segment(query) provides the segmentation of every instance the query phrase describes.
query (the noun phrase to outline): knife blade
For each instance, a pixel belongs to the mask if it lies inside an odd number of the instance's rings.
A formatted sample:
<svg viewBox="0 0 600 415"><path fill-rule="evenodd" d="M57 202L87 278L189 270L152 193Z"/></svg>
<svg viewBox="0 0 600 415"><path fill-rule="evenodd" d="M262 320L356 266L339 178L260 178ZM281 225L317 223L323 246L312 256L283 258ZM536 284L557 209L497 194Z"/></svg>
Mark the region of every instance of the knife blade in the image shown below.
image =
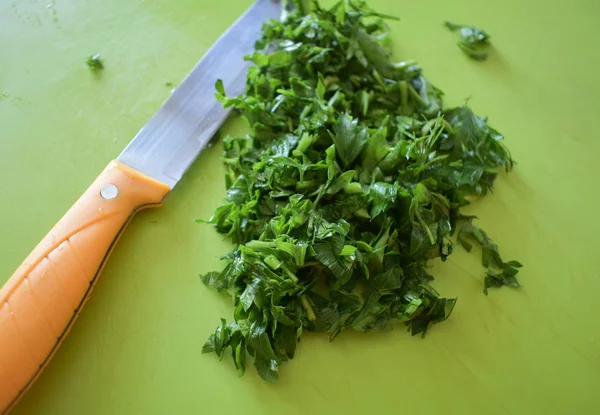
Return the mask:
<svg viewBox="0 0 600 415"><path fill-rule="evenodd" d="M250 53L265 21L281 16L281 2L274 0L258 0L219 38L157 112L139 132L116 160L112 161L74 205L37 246L0 290L0 413L7 413L24 394L46 366L67 334L86 301L109 255L126 226L136 212L145 208L159 206L174 187L229 114L214 97L214 86L217 78L221 79L229 95L241 94L245 86L245 76L249 63L243 60L244 55Z"/></svg>
<svg viewBox="0 0 600 415"><path fill-rule="evenodd" d="M214 86L217 79L221 79L228 94L234 96L243 92L245 85L245 77L248 64L240 59L252 50L261 28L253 22L263 22L270 18L278 18L281 13L281 5L271 0L261 0L254 4L212 47L198 63L171 96L118 157L117 160L170 186L174 187L229 114L214 97Z"/></svg>

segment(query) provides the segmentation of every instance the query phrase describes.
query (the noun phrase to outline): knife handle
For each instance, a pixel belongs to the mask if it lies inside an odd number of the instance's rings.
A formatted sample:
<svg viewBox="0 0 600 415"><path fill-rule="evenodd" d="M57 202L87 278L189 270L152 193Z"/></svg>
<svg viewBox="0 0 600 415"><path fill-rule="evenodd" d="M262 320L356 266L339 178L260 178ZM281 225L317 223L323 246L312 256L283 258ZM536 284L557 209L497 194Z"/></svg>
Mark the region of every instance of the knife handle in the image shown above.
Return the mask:
<svg viewBox="0 0 600 415"><path fill-rule="evenodd" d="M113 160L83 195L32 252L0 290L0 413L7 413L31 385L47 364L65 337L90 294L104 264L126 225L135 213L144 208L158 206L170 190L168 186L145 175L130 167Z"/></svg>

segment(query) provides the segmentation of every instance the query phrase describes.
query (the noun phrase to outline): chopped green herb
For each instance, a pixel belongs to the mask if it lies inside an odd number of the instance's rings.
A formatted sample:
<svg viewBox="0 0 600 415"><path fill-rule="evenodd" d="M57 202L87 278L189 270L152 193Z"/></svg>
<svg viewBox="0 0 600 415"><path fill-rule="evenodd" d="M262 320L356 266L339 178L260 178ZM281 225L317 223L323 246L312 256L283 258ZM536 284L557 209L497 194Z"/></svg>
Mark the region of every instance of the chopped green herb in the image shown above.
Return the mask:
<svg viewBox="0 0 600 415"><path fill-rule="evenodd" d="M99 70L104 68L104 65L99 54L95 54L97 55L93 55L89 56L86 60L86 63L91 70Z"/></svg>
<svg viewBox="0 0 600 415"><path fill-rule="evenodd" d="M224 257L225 269L201 276L204 283L234 296L233 322L223 321L205 344L203 352L215 352L221 359L228 349L240 376L245 372L247 354L253 358L255 368L266 381L277 381L280 364L293 358L303 331L326 332L332 340L344 330L390 330L395 323L404 323L413 334L425 334L431 326L448 318L457 300L442 297L433 289L427 265L432 258L445 259L452 253L456 239L469 250L472 240L481 246L486 274L483 279L484 290L505 285L517 287L518 261L502 261L497 246L459 210L469 204L468 196L482 196L491 190L500 167L510 172L514 163L499 134L468 107L443 108L442 92L425 79L420 68L412 61L393 63L386 47L387 28L381 16L359 0L343 0L327 10L315 2L311 11L288 10L285 20L265 23L262 39L248 59L256 64L248 72L246 92L236 97L228 97L221 81L216 83L217 97L225 106L237 109L252 128L248 135L224 138L227 197L208 221L238 246Z"/></svg>
<svg viewBox="0 0 600 415"><path fill-rule="evenodd" d="M490 35L484 31L473 26L469 26L459 25L446 21L445 26L452 31L460 30L460 39L457 44L470 58L477 60L486 60L489 54L484 51L489 45Z"/></svg>

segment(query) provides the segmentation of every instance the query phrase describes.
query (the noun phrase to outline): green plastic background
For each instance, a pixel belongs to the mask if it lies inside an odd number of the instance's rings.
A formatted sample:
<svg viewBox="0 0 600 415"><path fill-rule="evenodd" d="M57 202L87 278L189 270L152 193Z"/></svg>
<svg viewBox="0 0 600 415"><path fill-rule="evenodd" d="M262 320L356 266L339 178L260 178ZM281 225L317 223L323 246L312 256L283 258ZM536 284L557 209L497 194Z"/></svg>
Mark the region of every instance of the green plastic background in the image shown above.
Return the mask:
<svg viewBox="0 0 600 415"><path fill-rule="evenodd" d="M208 218L225 193L218 146L205 150L161 209L140 213L131 224L110 259L91 298L54 360L13 413L30 414L360 414L369 413L532 414L593 413L600 403L600 325L597 319L600 288L598 198L600 166L598 129L600 50L600 3L596 0L420 0L371 0L372 7L402 17L401 23L392 22L396 59L417 58L429 79L444 91L449 105L459 105L468 97L473 108L504 134L518 164L513 175L500 177L494 194L474 204L481 224L498 243L506 258L523 261L522 290L501 289L484 296L478 255L467 255L460 248L447 264L434 264L435 285L443 295L460 297L452 319L433 328L426 338L412 337L401 329L379 334L345 333L332 343L323 335L305 335L294 361L282 367L279 384L262 383L252 368L239 380L231 364L200 353L203 342L222 317L232 317L231 302L202 286L197 274L220 267L216 257L231 248L211 227L193 224L194 217ZM177 84L214 41L252 3L248 0L55 0L1 0L0 13L0 283L7 279L25 256L153 114L170 93L167 81ZM481 26L491 34L495 50L487 62L472 62L455 46L456 36L441 26L445 19ZM83 63L86 55L101 53L107 68L96 77ZM227 122L224 132L240 130L241 122Z"/></svg>

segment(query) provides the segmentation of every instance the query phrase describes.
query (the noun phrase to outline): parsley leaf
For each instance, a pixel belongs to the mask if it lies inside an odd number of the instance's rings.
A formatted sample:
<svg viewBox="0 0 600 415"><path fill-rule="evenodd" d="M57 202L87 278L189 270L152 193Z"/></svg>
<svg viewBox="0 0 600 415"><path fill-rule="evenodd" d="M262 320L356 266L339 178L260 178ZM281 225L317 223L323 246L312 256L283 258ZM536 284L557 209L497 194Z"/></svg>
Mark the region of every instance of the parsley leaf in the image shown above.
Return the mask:
<svg viewBox="0 0 600 415"><path fill-rule="evenodd" d="M347 114L342 114L333 126L334 133L330 135L344 167L349 166L356 158L360 153L367 141L369 137L366 127L358 125L358 119L353 119Z"/></svg>
<svg viewBox="0 0 600 415"><path fill-rule="evenodd" d="M86 58L86 63L89 68L94 71L99 70L104 68L104 65L102 60L99 54L95 54L97 55L90 55L90 56Z"/></svg>
<svg viewBox="0 0 600 415"><path fill-rule="evenodd" d="M475 60L486 60L489 54L483 51L489 46L490 35L484 31L473 26L458 25L447 21L446 20L445 25L450 31L460 31L460 39L457 43L460 49L464 51L469 57Z"/></svg>

